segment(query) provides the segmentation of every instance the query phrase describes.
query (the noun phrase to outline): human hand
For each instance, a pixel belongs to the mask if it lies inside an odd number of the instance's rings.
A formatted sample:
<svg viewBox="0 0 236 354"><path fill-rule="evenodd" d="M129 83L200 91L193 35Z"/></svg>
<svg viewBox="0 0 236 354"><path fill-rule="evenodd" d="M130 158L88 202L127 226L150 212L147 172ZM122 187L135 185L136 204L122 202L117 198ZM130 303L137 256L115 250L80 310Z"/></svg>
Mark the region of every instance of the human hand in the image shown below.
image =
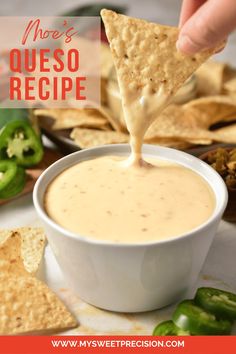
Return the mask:
<svg viewBox="0 0 236 354"><path fill-rule="evenodd" d="M187 54L194 54L202 50L213 47L227 38L227 37L236 27L236 0L183 0L179 23L180 31L177 43L177 48L181 51Z"/></svg>

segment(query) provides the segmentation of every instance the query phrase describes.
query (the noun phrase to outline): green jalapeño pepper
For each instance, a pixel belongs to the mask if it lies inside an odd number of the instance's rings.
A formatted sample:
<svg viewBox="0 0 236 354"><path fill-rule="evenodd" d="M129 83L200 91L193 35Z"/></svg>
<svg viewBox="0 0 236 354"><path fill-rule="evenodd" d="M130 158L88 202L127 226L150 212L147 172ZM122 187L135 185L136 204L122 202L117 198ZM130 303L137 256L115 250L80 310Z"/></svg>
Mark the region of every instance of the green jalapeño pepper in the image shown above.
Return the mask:
<svg viewBox="0 0 236 354"><path fill-rule="evenodd" d="M190 333L176 326L173 322L174 321L169 320L161 323L156 326L153 332L153 335L156 336L181 336L190 335Z"/></svg>
<svg viewBox="0 0 236 354"><path fill-rule="evenodd" d="M184 330L188 331L194 335L225 335L230 334L232 325L230 321L222 319L217 320L215 316L211 313L203 309L195 304L193 300L185 300L179 304L175 311L173 315L173 321L175 325Z"/></svg>
<svg viewBox="0 0 236 354"><path fill-rule="evenodd" d="M43 156L43 149L42 144L40 139L35 132L28 122L21 120L15 120L9 122L1 129L0 134L0 159L9 159L15 161L19 166L29 167L35 165L40 162Z"/></svg>
<svg viewBox="0 0 236 354"><path fill-rule="evenodd" d="M11 121L20 120L26 121L29 122L29 111L26 109L13 109L1 108L0 111L0 129L4 126Z"/></svg>
<svg viewBox="0 0 236 354"><path fill-rule="evenodd" d="M22 167L18 166L17 165L14 161L6 160L0 160L0 199L5 199L10 198L16 195L22 191L25 185L26 178L25 171Z"/></svg>
<svg viewBox="0 0 236 354"><path fill-rule="evenodd" d="M195 297L195 301L198 305L214 314L220 318L227 318L232 320L236 320L236 294L218 289L212 288L203 287L198 289Z"/></svg>

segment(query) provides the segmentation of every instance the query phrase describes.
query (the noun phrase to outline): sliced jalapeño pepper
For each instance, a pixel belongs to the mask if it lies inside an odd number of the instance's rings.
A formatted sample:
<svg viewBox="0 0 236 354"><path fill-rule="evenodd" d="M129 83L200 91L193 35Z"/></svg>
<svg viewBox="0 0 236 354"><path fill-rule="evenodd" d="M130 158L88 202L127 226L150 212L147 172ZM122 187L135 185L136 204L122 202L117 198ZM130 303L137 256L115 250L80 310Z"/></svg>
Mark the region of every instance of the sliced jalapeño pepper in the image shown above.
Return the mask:
<svg viewBox="0 0 236 354"><path fill-rule="evenodd" d="M19 166L29 167L35 165L40 162L43 156L43 149L42 144L40 139L35 132L28 122L21 120L9 121L1 130L0 133L0 159L9 159L15 161Z"/></svg>
<svg viewBox="0 0 236 354"><path fill-rule="evenodd" d="M225 335L230 334L232 325L230 321L222 319L216 319L215 315L203 309L195 304L193 300L185 300L179 304L174 313L172 318L175 325L184 330L188 331L194 335Z"/></svg>
<svg viewBox="0 0 236 354"><path fill-rule="evenodd" d="M25 185L26 178L25 171L22 167L18 166L17 165L14 161L4 160L0 160L0 199L7 199L12 197L16 195L22 191Z"/></svg>
<svg viewBox="0 0 236 354"><path fill-rule="evenodd" d="M234 320L236 319L236 294L218 289L212 288L202 287L197 290L195 297L195 301L198 305L214 314L219 318L225 318L229 319Z"/></svg>
<svg viewBox="0 0 236 354"><path fill-rule="evenodd" d="M153 332L153 335L158 336L181 336L190 335L190 333L176 326L173 322L174 321L168 320L170 321L165 321L161 323L156 326Z"/></svg>

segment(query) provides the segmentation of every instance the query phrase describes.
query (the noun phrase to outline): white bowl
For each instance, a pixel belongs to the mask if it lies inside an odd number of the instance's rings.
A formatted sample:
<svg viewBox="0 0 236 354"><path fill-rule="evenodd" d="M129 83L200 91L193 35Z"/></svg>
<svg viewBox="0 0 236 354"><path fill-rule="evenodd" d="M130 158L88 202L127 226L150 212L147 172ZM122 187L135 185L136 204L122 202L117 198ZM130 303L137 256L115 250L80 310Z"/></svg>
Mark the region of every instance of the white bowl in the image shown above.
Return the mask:
<svg viewBox="0 0 236 354"><path fill-rule="evenodd" d="M212 215L205 223L182 236L150 243L124 244L119 244L96 240L85 235L78 235L64 229L49 218L44 209L44 195L48 185L56 176L69 167L82 161L104 155L118 155L127 156L130 151L129 145L109 145L76 152L61 159L49 167L39 178L34 188L33 199L36 210L45 227L48 240L68 284L84 301L101 308L114 311L129 312L138 312L151 310L163 307L179 300L195 283L206 257L215 234L218 225L227 203L227 190L222 179L209 165L190 155L173 149L148 145L144 145L143 150L144 156L164 159L173 161L191 169L203 177L212 187L216 200L216 205Z"/></svg>

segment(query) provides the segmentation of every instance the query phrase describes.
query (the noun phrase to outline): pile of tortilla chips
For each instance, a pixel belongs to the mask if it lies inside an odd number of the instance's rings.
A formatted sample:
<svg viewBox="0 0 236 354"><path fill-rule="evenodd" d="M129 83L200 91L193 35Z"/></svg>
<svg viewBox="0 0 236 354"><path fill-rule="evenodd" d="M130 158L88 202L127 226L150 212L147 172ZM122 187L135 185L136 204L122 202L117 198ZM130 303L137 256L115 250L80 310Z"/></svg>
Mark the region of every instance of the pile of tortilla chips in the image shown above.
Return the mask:
<svg viewBox="0 0 236 354"><path fill-rule="evenodd" d="M236 70L224 63L207 61L196 71L193 78L194 84L194 90L189 101L183 100L184 103L170 104L157 118L146 133L144 142L184 149L196 145L208 145L214 142L236 143ZM206 53L205 57L198 56L186 58L175 52L175 44L178 30L174 28L150 24L142 20L132 19L125 16L118 15L116 28L110 28L116 40L112 46L112 50L119 67L120 74L127 72L127 84L135 84L142 81L147 82L153 80L158 82L162 77L168 78L169 85L175 88L183 81L184 71L191 74L210 54ZM52 129L58 132L67 129L71 138L81 148L86 148L104 144L125 143L129 141L129 136L124 122L122 108L115 110L110 98L111 93L110 88L114 81L114 67L112 54L108 45L102 44L101 49L102 59L101 76L101 106L88 109L74 109L71 102L71 109L38 109L34 111L35 116L40 117L39 122L48 117L53 119ZM131 40L129 50L132 58L128 55L123 55L124 43L122 38L123 34L129 31L132 24L135 35L135 42ZM150 62L150 48L157 52L155 63ZM104 10L105 16L113 16L113 12ZM120 98L119 89L117 89L116 99L119 105ZM107 20L106 26L113 26L114 21ZM167 59L173 57L173 61L166 65ZM172 65L174 61L179 65ZM138 76L142 69L142 76Z"/></svg>
<svg viewBox="0 0 236 354"><path fill-rule="evenodd" d="M20 228L13 230L0 230L0 335L38 334L58 331L67 328L75 327L77 323L74 318L58 298L45 284L35 277L35 275L39 268L43 254L45 245L45 237L42 229L36 228Z"/></svg>

